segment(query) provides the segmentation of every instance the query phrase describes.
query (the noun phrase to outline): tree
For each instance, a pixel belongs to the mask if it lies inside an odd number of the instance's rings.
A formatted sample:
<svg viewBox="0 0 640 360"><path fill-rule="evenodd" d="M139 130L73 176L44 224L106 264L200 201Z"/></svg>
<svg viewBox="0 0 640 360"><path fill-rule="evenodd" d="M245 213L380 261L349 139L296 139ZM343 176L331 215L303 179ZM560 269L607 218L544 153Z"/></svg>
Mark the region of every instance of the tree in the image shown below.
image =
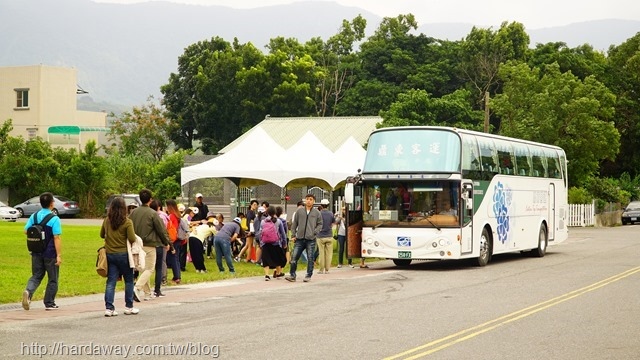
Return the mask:
<svg viewBox="0 0 640 360"><path fill-rule="evenodd" d="M573 48L569 48L564 42L551 42L546 44L537 44L535 49L531 50L528 59L528 63L531 67L535 67L543 69L547 65L557 63L562 73L569 71L581 80L583 80L588 76L593 75L600 79L605 72L607 60L603 53L594 50L592 46L587 44Z"/></svg>
<svg viewBox="0 0 640 360"><path fill-rule="evenodd" d="M617 97L615 123L621 135L620 153L616 159L603 163L603 173L610 176L618 176L627 171L633 178L640 174L640 152L637 151L640 145L640 32L618 46L612 46L609 51L606 75L602 79Z"/></svg>
<svg viewBox="0 0 640 360"><path fill-rule="evenodd" d="M606 159L613 159L618 152L620 136L612 121L614 113L615 96L601 83L591 76L582 81L569 72L561 73L557 64L547 66L544 73L523 63L511 62L501 67L499 77L504 83L503 92L495 97L491 103L493 110L501 119L500 134L560 146L566 151L569 162L569 181L572 186L580 186L590 177L598 173L599 163Z"/></svg>
<svg viewBox="0 0 640 360"><path fill-rule="evenodd" d="M81 209L86 213L93 215L98 215L103 213L103 200L107 197L106 180L111 172L105 159L98 155L98 147L92 139L85 146L84 151L72 157L70 163L66 164L61 172L60 176L65 189L63 193L69 197L77 200ZM118 170L114 173L117 177Z"/></svg>
<svg viewBox="0 0 640 360"><path fill-rule="evenodd" d="M468 90L459 90L450 95L446 95L441 98L433 98L425 90L411 90L400 94L397 101L392 103L388 111L382 111L383 122L381 123L381 127L401 126L451 126L461 128L476 130L481 130L483 126L483 112L472 109L470 101L471 96Z"/></svg>
<svg viewBox="0 0 640 360"><path fill-rule="evenodd" d="M422 34L415 35L410 32L418 27L413 15L409 14L391 18L385 18L373 35L360 46L361 50L357 55L360 66L354 67L357 82L345 92L343 99L336 107L338 115L376 115L382 110L386 110L401 92L416 89L424 90L436 98L454 91L459 86L453 76L455 62L459 53L457 43L440 41Z"/></svg>
<svg viewBox="0 0 640 360"><path fill-rule="evenodd" d="M186 151L182 150L166 156L159 162L154 165L151 171L151 182L150 186L154 189L154 196L159 199L174 199L181 195L181 187L179 182L181 169L184 165L184 158L187 153Z"/></svg>
<svg viewBox="0 0 640 360"><path fill-rule="evenodd" d="M353 49L355 44L364 38L366 25L366 20L360 15L351 21L343 20L340 31L328 39L326 43L318 38L314 38L305 44L306 50L316 63L317 80L314 84L316 97L316 115L321 116L329 115L335 117L338 104L355 82L356 78L355 74L359 66L358 59Z"/></svg>
<svg viewBox="0 0 640 360"><path fill-rule="evenodd" d="M165 154L171 145L171 141L169 137L170 131L169 119L165 115L164 110L160 107L152 102L150 97L147 104L140 107L134 107L131 112L125 112L113 122L110 130L109 137L110 141L118 141L116 146L122 154L137 156L149 156L158 162Z"/></svg>
<svg viewBox="0 0 640 360"><path fill-rule="evenodd" d="M8 187L11 190L10 197L22 201L31 197L46 191L57 192L59 189L57 178L60 172L60 165L52 156L53 152L50 144L39 137L30 141L26 141L21 137L7 137L0 146L0 154L4 154L0 159L0 186Z"/></svg>
<svg viewBox="0 0 640 360"><path fill-rule="evenodd" d="M499 81L498 72L500 65L509 60L525 60L530 40L522 24L514 22L510 23L503 22L497 31L473 27L470 33L461 44L458 63L458 70L459 76L467 89L471 90L474 96L476 109L484 109L490 117L490 124L499 127L499 119L491 118L490 109L486 107L487 101L496 93L500 91L501 85Z"/></svg>

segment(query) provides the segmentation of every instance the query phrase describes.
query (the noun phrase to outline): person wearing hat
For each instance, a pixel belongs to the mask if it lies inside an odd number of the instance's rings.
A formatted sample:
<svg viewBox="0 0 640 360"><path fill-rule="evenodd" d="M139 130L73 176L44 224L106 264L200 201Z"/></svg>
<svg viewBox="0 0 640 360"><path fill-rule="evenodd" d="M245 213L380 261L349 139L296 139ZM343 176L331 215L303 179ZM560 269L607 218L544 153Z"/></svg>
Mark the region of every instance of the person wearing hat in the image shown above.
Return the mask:
<svg viewBox="0 0 640 360"><path fill-rule="evenodd" d="M223 226L217 233L214 238L214 244L216 256L216 263L221 274L224 273L225 269L222 263L222 257L224 256L226 264L229 269L230 274L235 275L235 269L233 263L231 252L231 243L237 239L241 233L241 229L240 225L241 221L240 217L235 217L232 221L225 224Z"/></svg>
<svg viewBox="0 0 640 360"><path fill-rule="evenodd" d="M197 193L196 196L196 201L194 205L194 206L197 210L197 211L194 209L195 216L191 220L194 221L206 220L206 216L209 212L208 206L203 202L203 196L201 193Z"/></svg>

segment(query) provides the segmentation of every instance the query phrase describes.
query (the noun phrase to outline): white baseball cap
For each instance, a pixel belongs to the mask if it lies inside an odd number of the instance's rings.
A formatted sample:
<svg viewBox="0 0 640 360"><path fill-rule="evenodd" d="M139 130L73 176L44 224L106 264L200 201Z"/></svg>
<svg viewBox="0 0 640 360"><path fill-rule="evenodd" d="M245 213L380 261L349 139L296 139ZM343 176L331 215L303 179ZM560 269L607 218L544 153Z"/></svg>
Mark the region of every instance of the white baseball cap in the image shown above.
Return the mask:
<svg viewBox="0 0 640 360"><path fill-rule="evenodd" d="M329 200L327 199L322 199L320 203L323 205L329 205Z"/></svg>
<svg viewBox="0 0 640 360"><path fill-rule="evenodd" d="M204 196L200 193L197 193L195 197L197 198L195 199L200 198Z"/></svg>

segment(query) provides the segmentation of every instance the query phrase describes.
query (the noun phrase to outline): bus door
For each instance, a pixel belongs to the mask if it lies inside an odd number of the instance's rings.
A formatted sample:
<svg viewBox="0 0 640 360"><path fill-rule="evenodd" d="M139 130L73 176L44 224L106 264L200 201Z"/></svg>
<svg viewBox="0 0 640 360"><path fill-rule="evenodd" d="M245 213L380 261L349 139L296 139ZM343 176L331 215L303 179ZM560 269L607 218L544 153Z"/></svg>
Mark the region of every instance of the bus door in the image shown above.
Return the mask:
<svg viewBox="0 0 640 360"><path fill-rule="evenodd" d="M552 241L555 237L555 233L556 215L557 217L555 200L556 198L555 189L555 185L551 182L549 186L548 197L548 205L549 203L548 212L548 241Z"/></svg>
<svg viewBox="0 0 640 360"><path fill-rule="evenodd" d="M467 254L473 252L473 213L474 209L473 202L473 183L470 181L462 181L460 195L460 206L459 208L461 216L461 254Z"/></svg>

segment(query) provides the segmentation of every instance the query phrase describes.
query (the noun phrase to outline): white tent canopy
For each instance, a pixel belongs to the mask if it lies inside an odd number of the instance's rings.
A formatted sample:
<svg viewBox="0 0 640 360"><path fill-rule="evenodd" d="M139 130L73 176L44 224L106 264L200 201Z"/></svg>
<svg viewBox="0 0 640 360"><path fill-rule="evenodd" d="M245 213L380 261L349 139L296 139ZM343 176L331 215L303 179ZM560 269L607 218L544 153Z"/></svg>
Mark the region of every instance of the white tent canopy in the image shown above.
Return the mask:
<svg viewBox="0 0 640 360"><path fill-rule="evenodd" d="M183 185L193 180L204 178L229 178L239 186L250 186L264 184L270 182L282 187L288 182L282 165L285 154L285 150L278 144L261 128L258 127L248 135L243 142L229 152L199 164L187 167L181 169L181 184ZM263 161L267 154L261 155L259 149L269 149L269 157L275 161Z"/></svg>
<svg viewBox="0 0 640 360"><path fill-rule="evenodd" d="M240 144L224 154L200 164L182 168L181 173L181 184L183 185L193 180L204 178L229 178L239 186L244 187L263 184L269 182L281 187L320 186L329 189L335 188L343 182L349 176L355 175L358 169L362 167L365 159L365 150L352 136L337 149L335 153L328 149L311 131L307 131L299 140L286 151L279 145L260 127L256 127ZM264 152L260 153L261 148Z"/></svg>
<svg viewBox="0 0 640 360"><path fill-rule="evenodd" d="M307 185L317 185L326 188L333 188L331 169L331 161L333 158L333 154L311 131L307 131L296 143L286 150L285 161L287 165L287 187L295 187Z"/></svg>
<svg viewBox="0 0 640 360"><path fill-rule="evenodd" d="M359 169L361 170L364 164L366 154L366 150L352 137L350 137L334 152L331 166L332 172L331 183L334 188L346 180L347 177L356 175Z"/></svg>

